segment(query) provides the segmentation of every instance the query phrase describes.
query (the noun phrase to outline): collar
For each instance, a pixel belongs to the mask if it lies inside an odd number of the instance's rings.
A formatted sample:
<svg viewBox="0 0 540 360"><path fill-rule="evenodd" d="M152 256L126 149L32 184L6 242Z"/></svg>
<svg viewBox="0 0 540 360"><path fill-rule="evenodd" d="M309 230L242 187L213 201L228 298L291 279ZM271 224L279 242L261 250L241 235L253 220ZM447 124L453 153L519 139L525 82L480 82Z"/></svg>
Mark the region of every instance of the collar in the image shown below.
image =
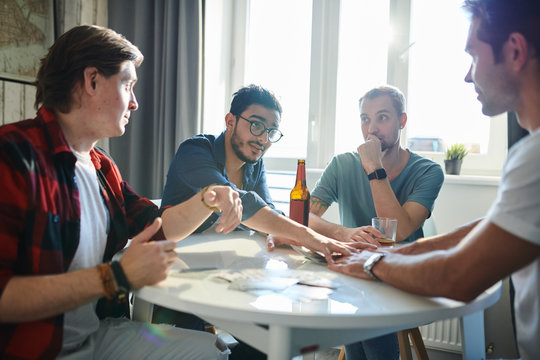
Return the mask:
<svg viewBox="0 0 540 360"><path fill-rule="evenodd" d="M55 155L65 152L71 153L71 151L56 117L54 113L50 110L42 106L38 111L38 119L39 117L43 120L45 133L48 144L52 153Z"/></svg>
<svg viewBox="0 0 540 360"><path fill-rule="evenodd" d="M52 154L55 155L62 153L70 153L74 156L65 137L54 113L49 109L42 106L38 111L38 116L42 119L44 124L46 137ZM96 169L101 169L101 157L94 147L90 152L91 159Z"/></svg>

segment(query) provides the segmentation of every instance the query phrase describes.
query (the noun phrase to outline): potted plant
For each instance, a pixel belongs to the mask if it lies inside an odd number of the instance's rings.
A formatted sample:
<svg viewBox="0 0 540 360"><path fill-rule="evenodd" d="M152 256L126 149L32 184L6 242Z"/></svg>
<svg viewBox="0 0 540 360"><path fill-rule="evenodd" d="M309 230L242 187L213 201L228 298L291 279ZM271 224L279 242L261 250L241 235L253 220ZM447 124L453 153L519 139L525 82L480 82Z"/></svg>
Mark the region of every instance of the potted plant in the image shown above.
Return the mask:
<svg viewBox="0 0 540 360"><path fill-rule="evenodd" d="M447 174L459 175L463 158L469 153L469 152L463 144L458 143L451 146L446 151L445 158L444 163L445 161L445 170Z"/></svg>

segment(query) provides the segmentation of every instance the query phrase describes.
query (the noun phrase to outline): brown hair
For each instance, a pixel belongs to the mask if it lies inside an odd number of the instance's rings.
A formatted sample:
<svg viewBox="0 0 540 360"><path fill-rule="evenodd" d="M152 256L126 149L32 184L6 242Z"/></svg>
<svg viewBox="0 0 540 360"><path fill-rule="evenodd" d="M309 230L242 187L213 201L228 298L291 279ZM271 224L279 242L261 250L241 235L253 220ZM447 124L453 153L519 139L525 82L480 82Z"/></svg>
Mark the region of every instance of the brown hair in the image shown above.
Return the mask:
<svg viewBox="0 0 540 360"><path fill-rule="evenodd" d="M540 51L540 1L536 0L465 0L463 7L475 18L480 19L480 24L477 35L478 39L491 45L497 63L501 61L502 51L503 46L512 32L517 32L523 35L526 39L531 51L533 57L538 58Z"/></svg>
<svg viewBox="0 0 540 360"><path fill-rule="evenodd" d="M35 104L36 109L41 105L47 108L65 113L70 111L72 103L72 94L74 87L78 82L82 82L84 69L88 67L94 67L107 78L118 73L123 62L132 61L137 68L142 62L144 57L137 47L130 42L123 36L110 29L97 26L85 26L76 26L60 36L50 48L46 56L41 59L41 64L35 84L37 88Z"/></svg>
<svg viewBox="0 0 540 360"><path fill-rule="evenodd" d="M366 98L371 100L380 96L386 95L390 97L392 101L394 107L399 117L406 112L405 107L405 98L402 92L396 87L389 85L383 85L374 88L370 90L364 95L359 99L359 104L360 110L363 102Z"/></svg>

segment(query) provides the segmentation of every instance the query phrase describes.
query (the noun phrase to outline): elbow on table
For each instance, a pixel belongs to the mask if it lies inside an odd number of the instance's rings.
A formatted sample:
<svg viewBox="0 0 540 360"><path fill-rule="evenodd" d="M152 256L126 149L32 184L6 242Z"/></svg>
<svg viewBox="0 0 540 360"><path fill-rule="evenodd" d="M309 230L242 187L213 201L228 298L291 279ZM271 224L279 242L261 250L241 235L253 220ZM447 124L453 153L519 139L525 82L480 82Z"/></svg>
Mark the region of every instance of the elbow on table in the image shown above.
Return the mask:
<svg viewBox="0 0 540 360"><path fill-rule="evenodd" d="M462 277L452 280L448 281L445 291L444 296L451 299L464 302L468 302L472 301L483 292L484 288L477 285L479 284L471 283Z"/></svg>

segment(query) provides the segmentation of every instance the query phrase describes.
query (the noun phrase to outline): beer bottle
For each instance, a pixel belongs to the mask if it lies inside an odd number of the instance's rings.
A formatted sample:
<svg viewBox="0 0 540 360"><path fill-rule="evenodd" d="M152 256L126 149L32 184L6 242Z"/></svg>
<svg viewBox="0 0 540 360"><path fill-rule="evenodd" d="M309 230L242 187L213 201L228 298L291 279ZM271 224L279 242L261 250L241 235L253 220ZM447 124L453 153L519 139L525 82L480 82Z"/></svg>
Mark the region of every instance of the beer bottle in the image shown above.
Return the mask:
<svg viewBox="0 0 540 360"><path fill-rule="evenodd" d="M310 194L306 184L305 161L306 160L300 159L298 161L296 177L296 183L290 194L290 207L289 218L308 227L310 200Z"/></svg>

